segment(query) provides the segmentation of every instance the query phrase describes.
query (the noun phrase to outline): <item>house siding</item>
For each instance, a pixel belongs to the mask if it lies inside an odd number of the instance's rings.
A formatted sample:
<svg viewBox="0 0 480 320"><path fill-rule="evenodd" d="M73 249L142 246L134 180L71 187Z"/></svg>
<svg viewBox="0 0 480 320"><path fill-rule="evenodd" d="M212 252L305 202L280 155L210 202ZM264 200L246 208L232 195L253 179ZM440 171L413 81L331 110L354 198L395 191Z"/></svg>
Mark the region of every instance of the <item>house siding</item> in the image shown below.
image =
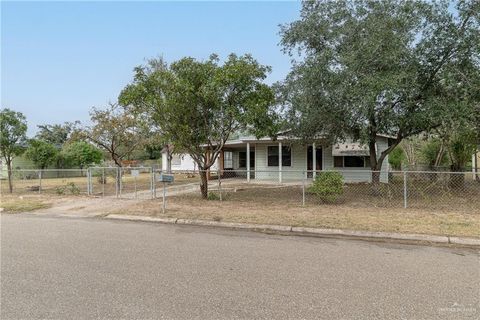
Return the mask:
<svg viewBox="0 0 480 320"><path fill-rule="evenodd" d="M334 164L332 152L332 146L317 146L322 148L322 170L335 170L341 172L346 182L371 182L371 177L370 168L334 168ZM303 171L307 171L307 146L297 144L291 145L292 151L292 166L288 167L282 165L282 180L297 180L302 179ZM259 180L278 180L279 176L278 172L279 166L272 167L267 165L267 146L277 146L279 145L277 144L257 144L255 150L255 161L256 165L255 172L255 178ZM388 182L388 155L383 163L380 178L382 182ZM388 142L387 138L379 137L377 141L377 146L378 154L388 148ZM283 143L285 146L289 144Z"/></svg>
<svg viewBox="0 0 480 320"><path fill-rule="evenodd" d="M255 163L255 168L251 168L252 178L258 180L262 180L279 181L281 177L282 182L295 181L299 181L303 179L304 173L307 169L307 145L303 145L299 143L292 144L287 141L282 141L282 146L290 146L292 155L291 166L282 166L282 171L280 175L279 166L268 166L267 161L267 150L268 146L273 146L278 147L278 142L262 142L260 143L250 143L251 151L254 151ZM332 153L333 147L330 145L316 145L322 148L322 170L332 170L339 171L344 177L345 182L371 182L371 173L370 168L334 168L334 158ZM195 170L193 159L188 155L184 155L182 159L182 164L178 166L172 165L172 170ZM239 167L239 152L247 150L245 149L233 151L233 166L237 176L246 176L245 172L246 168ZM388 182L388 155L384 161L382 166L380 178L381 182ZM377 137L377 146L378 154L388 148L388 139L383 137ZM164 171L166 168L166 154L163 154L162 164ZM218 159L216 163L211 169L212 171L217 170L219 161Z"/></svg>
<svg viewBox="0 0 480 320"><path fill-rule="evenodd" d="M302 172L306 170L306 156L307 150L306 146L296 144L294 145L283 143L282 146L290 146L292 157L291 162L292 166L282 166L282 180L297 180L302 179ZM255 161L256 165L255 172L255 179L262 180L270 180L279 179L279 166L268 166L267 159L267 150L268 146L274 146L278 147L278 143L276 144L257 144L255 150Z"/></svg>
<svg viewBox="0 0 480 320"><path fill-rule="evenodd" d="M333 170L341 172L346 182L371 182L371 174L370 167L362 168L334 168L334 160L332 146L324 147L323 155L324 159L323 170ZM377 157L382 152L388 148L388 139L383 137L377 137ZM381 170L380 179L381 182L388 182L388 155L383 162Z"/></svg>

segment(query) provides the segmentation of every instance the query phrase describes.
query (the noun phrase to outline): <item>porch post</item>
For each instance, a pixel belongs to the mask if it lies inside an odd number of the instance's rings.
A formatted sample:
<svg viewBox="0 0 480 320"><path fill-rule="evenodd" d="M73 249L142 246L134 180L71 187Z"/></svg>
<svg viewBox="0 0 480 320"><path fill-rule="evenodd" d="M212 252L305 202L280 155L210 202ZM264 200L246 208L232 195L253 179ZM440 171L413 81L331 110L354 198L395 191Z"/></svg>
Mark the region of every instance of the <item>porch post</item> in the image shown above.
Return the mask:
<svg viewBox="0 0 480 320"><path fill-rule="evenodd" d="M316 177L316 144L314 143L312 143L312 160L313 164L312 165L313 173L312 175L314 181Z"/></svg>
<svg viewBox="0 0 480 320"><path fill-rule="evenodd" d="M246 147L246 156L247 178L247 182L250 182L250 144L251 143L247 142Z"/></svg>
<svg viewBox="0 0 480 320"><path fill-rule="evenodd" d="M282 183L282 144L280 141L278 145L279 147L279 183Z"/></svg>

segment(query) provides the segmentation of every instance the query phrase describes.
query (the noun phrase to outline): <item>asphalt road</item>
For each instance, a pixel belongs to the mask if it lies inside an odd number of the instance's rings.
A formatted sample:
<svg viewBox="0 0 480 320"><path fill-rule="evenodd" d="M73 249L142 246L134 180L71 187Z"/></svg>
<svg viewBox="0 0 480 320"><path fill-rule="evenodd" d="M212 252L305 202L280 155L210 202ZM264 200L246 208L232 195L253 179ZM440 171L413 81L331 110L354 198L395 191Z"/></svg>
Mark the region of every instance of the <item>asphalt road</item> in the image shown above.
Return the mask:
<svg viewBox="0 0 480 320"><path fill-rule="evenodd" d="M360 241L283 236L195 227L96 219L49 218L25 215L1 215L1 319L251 319L480 319L480 280L479 255L475 250L364 242Z"/></svg>

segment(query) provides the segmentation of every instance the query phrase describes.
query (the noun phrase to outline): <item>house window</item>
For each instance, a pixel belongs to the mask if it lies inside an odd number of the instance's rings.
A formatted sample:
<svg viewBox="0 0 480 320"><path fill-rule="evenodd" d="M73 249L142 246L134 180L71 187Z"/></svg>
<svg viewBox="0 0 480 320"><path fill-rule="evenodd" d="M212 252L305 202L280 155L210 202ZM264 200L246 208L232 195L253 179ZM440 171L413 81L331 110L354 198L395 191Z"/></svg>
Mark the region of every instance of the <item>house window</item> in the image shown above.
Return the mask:
<svg viewBox="0 0 480 320"><path fill-rule="evenodd" d="M233 152L229 151L224 151L224 169L233 169Z"/></svg>
<svg viewBox="0 0 480 320"><path fill-rule="evenodd" d="M369 162L370 157L358 156L335 156L334 159L334 167L338 167L343 168L341 167L350 168L360 168L369 167L370 165L370 160Z"/></svg>
<svg viewBox="0 0 480 320"><path fill-rule="evenodd" d="M343 156L334 156L334 167L337 167L342 168L343 166Z"/></svg>
<svg viewBox="0 0 480 320"><path fill-rule="evenodd" d="M268 166L279 166L279 150L278 146L268 146L267 152L268 154ZM282 146L282 166L291 166L291 148L287 146Z"/></svg>
<svg viewBox="0 0 480 320"><path fill-rule="evenodd" d="M246 166L247 161L246 156L246 152L239 152L239 167L241 168L245 168Z"/></svg>
<svg viewBox="0 0 480 320"><path fill-rule="evenodd" d="M354 156L344 156L344 167L354 167L352 168L364 167L365 165L364 157Z"/></svg>
<svg viewBox="0 0 480 320"><path fill-rule="evenodd" d="M242 168L246 168L247 164L247 153L243 151L240 151L239 154L239 167ZM255 159L254 158L255 155L253 151L251 151L250 154L250 167L253 168Z"/></svg>

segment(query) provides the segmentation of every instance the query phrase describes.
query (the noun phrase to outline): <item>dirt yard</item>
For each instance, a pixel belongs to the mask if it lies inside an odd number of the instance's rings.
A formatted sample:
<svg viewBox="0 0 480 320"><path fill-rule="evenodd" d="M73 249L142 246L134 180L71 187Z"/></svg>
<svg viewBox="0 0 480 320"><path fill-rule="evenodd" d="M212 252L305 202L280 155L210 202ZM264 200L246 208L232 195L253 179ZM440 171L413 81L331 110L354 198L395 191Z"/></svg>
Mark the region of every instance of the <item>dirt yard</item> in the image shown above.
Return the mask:
<svg viewBox="0 0 480 320"><path fill-rule="evenodd" d="M218 186L212 186L211 193L213 200L202 200L198 192L167 196L167 210L164 216L161 212L162 200L118 199L114 197L88 197L84 195L60 195L51 193L19 195L2 194L0 206L7 213L35 211L39 213L90 216L103 216L113 213L121 214L200 219L236 222L349 229L354 230L377 231L480 237L480 197L464 191L456 193L439 193L411 194L409 198L409 209L403 209L403 197L395 185L380 190L380 195L372 195L371 190L362 184L346 186L344 194L333 204L327 204L307 192L305 196L305 205L302 206L303 195L301 186L283 185L285 186L248 184L224 183L222 187L223 202L219 200ZM185 177L181 183L192 182L191 178Z"/></svg>
<svg viewBox="0 0 480 320"><path fill-rule="evenodd" d="M14 176L13 185L13 194L20 195L33 196L38 194L57 195L62 196L76 194L87 194L87 177L71 177L49 178L43 178L41 182L41 191L39 191L40 185L40 180L36 178L21 179ZM151 173L141 173L137 178L133 177L127 170L122 177L122 193L132 193L136 190L141 191L150 190L151 186ZM93 195L99 195L111 196L116 194L115 173L107 172L103 181L102 176L97 174L92 177ZM194 175L187 173L175 173L175 185L178 185L197 182L200 181L198 175ZM5 179L0 181L0 193L4 195L9 195L8 181ZM161 183L156 182L157 189L161 187Z"/></svg>
<svg viewBox="0 0 480 320"><path fill-rule="evenodd" d="M164 216L161 212L162 204L161 200L147 200L131 206L126 206L111 212L123 214L181 218L204 219L221 221L315 227L375 231L480 237L480 211L474 211L469 206L465 207L454 206L449 209L417 208L402 209L401 200L397 206L397 201L389 203L385 200L375 202L371 200L371 196L362 195L357 189L357 195L349 202L342 200L337 204L323 204L311 195L306 195L306 204L302 207L302 193L300 187L254 187L246 188L238 187L238 189L229 191L223 195L225 201L213 200L204 200L196 193L167 197L167 210Z"/></svg>

